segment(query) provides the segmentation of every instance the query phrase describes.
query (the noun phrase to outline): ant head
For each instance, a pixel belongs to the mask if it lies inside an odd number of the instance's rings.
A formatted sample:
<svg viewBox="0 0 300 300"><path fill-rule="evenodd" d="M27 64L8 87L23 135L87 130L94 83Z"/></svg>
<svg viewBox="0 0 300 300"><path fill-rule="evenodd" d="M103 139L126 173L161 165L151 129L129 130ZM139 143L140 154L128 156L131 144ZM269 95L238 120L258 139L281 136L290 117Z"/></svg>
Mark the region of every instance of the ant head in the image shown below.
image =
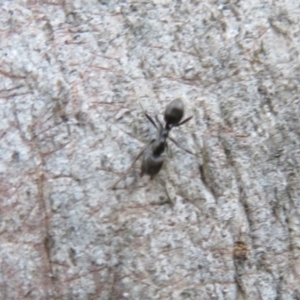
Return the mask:
<svg viewBox="0 0 300 300"><path fill-rule="evenodd" d="M167 124L173 126L173 125L177 125L181 120L184 114L184 107L183 103L181 99L174 99L176 100L171 101L166 108L164 117Z"/></svg>

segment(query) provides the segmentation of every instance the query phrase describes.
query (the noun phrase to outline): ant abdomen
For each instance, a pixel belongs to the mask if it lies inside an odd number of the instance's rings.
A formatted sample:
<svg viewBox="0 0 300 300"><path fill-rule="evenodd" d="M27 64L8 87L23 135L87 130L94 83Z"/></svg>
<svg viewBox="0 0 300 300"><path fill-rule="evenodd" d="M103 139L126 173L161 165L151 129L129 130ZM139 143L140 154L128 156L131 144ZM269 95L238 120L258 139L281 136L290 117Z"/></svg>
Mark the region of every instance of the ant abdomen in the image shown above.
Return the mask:
<svg viewBox="0 0 300 300"><path fill-rule="evenodd" d="M158 174L162 167L164 162L164 157L161 155L155 155L153 152L153 147L155 147L155 141L154 139L149 147L145 150L142 161L141 170L141 177L145 174L149 175L152 179L156 174Z"/></svg>
<svg viewBox="0 0 300 300"><path fill-rule="evenodd" d="M164 159L161 157L148 156L144 156L143 158L141 170L141 176L145 175L144 174L148 175L152 178L157 174L158 174L162 167L164 162Z"/></svg>
<svg viewBox="0 0 300 300"><path fill-rule="evenodd" d="M183 101L180 99L175 99L168 104L166 108L164 117L167 124L173 125L177 125L181 120L184 114L184 108Z"/></svg>

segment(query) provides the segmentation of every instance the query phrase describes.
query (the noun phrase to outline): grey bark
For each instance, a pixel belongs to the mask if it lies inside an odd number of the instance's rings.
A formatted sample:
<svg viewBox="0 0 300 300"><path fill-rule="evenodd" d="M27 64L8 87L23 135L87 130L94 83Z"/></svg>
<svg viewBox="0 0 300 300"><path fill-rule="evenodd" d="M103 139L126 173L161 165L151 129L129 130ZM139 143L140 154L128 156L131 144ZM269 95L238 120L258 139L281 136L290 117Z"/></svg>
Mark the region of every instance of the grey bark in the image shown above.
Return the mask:
<svg viewBox="0 0 300 300"><path fill-rule="evenodd" d="M0 299L285 299L300 299L300 176L299 27L300 7L297 1L94 1L54 1L2 1L0 13L0 206ZM193 119L170 134L181 146L169 143L172 154L159 174L174 205L168 203L165 189L157 181L139 177L140 162L119 182L116 190L108 189L128 167L148 140L156 136L156 131L144 116L139 101L151 116L158 114L161 120L166 105L175 98L182 98L185 104L185 116L192 115Z"/></svg>

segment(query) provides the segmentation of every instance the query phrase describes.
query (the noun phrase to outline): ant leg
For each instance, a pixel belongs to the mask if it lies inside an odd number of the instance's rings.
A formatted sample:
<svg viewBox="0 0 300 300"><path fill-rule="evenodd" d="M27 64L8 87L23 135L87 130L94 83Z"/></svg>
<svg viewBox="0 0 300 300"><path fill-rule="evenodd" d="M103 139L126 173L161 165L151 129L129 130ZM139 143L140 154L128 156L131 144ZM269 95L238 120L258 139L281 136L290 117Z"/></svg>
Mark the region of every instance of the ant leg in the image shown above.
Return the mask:
<svg viewBox="0 0 300 300"><path fill-rule="evenodd" d="M157 115L155 115L155 118L156 120L159 124L162 129L163 127L163 126L159 119Z"/></svg>
<svg viewBox="0 0 300 300"><path fill-rule="evenodd" d="M165 147L166 147L167 154L169 158L172 158L173 154L172 156L172 152L167 143L166 143Z"/></svg>
<svg viewBox="0 0 300 300"><path fill-rule="evenodd" d="M108 188L111 189L115 189L115 186L124 178L127 173L131 170L135 163L141 156L150 144L152 142L149 142L141 151L133 161L131 165L123 174L111 187Z"/></svg>
<svg viewBox="0 0 300 300"><path fill-rule="evenodd" d="M174 203L171 199L168 192L166 187L163 181L157 176L155 178L159 184L160 183L162 185L166 193L168 200L172 206L173 204L174 206Z"/></svg>
<svg viewBox="0 0 300 300"><path fill-rule="evenodd" d="M183 150L192 155L197 156L196 154L189 150L184 148L185 147L183 147L171 137L169 135L169 139L178 147Z"/></svg>
<svg viewBox="0 0 300 300"><path fill-rule="evenodd" d="M141 103L139 102L140 105L147 119L151 122L154 127L158 130L158 127L154 121L146 112L143 107Z"/></svg>
<svg viewBox="0 0 300 300"><path fill-rule="evenodd" d="M180 126L185 123L189 121L194 117L192 116L191 116L187 118L178 124L174 125L173 126L173 127L177 127Z"/></svg>

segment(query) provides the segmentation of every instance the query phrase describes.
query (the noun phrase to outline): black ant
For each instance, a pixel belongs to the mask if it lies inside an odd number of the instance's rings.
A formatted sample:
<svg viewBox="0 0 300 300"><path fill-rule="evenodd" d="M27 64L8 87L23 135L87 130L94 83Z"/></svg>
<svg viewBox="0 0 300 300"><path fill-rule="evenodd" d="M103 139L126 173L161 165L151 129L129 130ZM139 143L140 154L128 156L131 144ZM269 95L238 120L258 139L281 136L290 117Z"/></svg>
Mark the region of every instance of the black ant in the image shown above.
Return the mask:
<svg viewBox="0 0 300 300"><path fill-rule="evenodd" d="M114 189L117 184L129 171L133 166L138 159L143 155L141 169L141 177L145 174L149 175L151 179L158 174L162 167L164 162L164 158L162 155L167 148L168 150L167 140L168 138L172 141L179 146L177 142L169 136L170 130L175 127L178 127L187 122L193 117L191 116L182 121L181 120L184 114L184 107L183 103L181 99L176 99L171 101L166 108L164 116L165 122L165 126L164 128L156 115L157 125L151 117L144 111L144 113L147 118L158 131L158 135L156 139L152 139L144 148L134 160L133 162L126 172L115 182L111 188Z"/></svg>

